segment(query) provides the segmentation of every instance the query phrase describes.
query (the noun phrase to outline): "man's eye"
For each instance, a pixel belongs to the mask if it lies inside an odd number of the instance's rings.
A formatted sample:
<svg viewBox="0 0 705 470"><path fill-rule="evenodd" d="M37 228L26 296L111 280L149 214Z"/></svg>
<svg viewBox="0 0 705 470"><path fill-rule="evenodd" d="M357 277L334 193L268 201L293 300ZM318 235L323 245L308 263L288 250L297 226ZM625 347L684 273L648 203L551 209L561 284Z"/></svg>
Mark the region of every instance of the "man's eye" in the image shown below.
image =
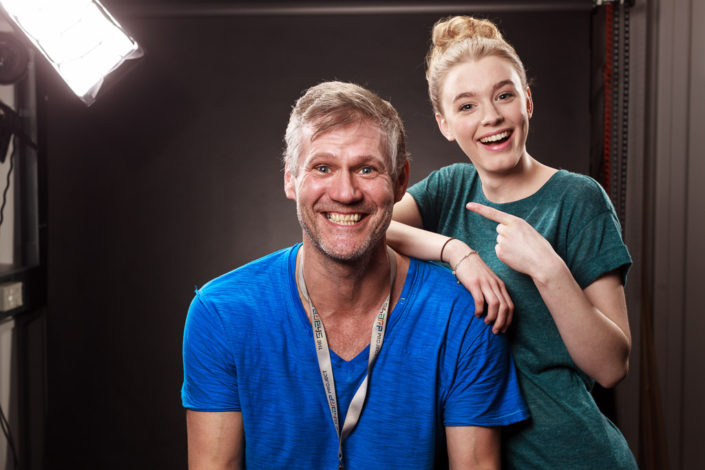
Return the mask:
<svg viewBox="0 0 705 470"><path fill-rule="evenodd" d="M373 173L374 173L375 169L373 167L365 166L367 167L363 167L360 169L360 173L364 175L369 175Z"/></svg>
<svg viewBox="0 0 705 470"><path fill-rule="evenodd" d="M320 172L321 173L328 173L330 172L330 168L328 166L324 165L318 165L314 167L316 171Z"/></svg>

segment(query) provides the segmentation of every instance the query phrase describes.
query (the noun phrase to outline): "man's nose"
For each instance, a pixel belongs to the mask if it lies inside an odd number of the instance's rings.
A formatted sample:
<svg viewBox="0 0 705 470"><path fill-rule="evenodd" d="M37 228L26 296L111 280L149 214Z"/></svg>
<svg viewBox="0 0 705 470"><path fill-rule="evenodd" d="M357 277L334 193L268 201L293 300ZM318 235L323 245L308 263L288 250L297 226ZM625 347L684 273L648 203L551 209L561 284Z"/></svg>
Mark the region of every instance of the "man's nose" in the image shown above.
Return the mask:
<svg viewBox="0 0 705 470"><path fill-rule="evenodd" d="M349 203L357 201L361 199L362 195L354 174L349 171L340 171L335 179L333 179L331 187L329 191L332 199L338 202L345 203Z"/></svg>

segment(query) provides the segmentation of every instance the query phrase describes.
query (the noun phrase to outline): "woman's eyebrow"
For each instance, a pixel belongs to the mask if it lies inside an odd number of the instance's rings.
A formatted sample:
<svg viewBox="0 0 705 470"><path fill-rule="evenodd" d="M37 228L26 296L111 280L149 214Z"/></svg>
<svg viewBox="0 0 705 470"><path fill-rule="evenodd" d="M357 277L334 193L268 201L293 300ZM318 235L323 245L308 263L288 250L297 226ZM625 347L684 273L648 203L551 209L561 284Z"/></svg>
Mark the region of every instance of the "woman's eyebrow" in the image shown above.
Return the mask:
<svg viewBox="0 0 705 470"><path fill-rule="evenodd" d="M467 98L471 98L477 96L477 93L473 91L465 91L458 94L454 97L452 102L455 102L461 99ZM492 89L494 91L507 85L511 85L514 86L514 82L510 79L506 79L500 81L493 85Z"/></svg>
<svg viewBox="0 0 705 470"><path fill-rule="evenodd" d="M511 85L514 86L514 82L510 79L506 79L499 82L494 85L493 90L497 91L496 90L503 87L507 85Z"/></svg>

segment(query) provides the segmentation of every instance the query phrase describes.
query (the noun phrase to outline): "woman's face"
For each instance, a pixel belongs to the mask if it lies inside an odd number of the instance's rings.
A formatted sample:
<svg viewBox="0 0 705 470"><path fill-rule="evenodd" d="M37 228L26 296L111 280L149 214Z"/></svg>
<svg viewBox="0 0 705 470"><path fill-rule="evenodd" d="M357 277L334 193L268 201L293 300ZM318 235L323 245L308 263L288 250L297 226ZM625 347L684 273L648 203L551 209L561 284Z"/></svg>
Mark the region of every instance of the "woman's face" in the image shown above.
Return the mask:
<svg viewBox="0 0 705 470"><path fill-rule="evenodd" d="M514 171L526 153L526 140L533 107L529 89L522 86L518 73L509 61L495 56L488 56L481 59L460 63L451 68L441 89L441 113L437 113L436 117L440 130L449 141L456 141L481 174L505 174Z"/></svg>

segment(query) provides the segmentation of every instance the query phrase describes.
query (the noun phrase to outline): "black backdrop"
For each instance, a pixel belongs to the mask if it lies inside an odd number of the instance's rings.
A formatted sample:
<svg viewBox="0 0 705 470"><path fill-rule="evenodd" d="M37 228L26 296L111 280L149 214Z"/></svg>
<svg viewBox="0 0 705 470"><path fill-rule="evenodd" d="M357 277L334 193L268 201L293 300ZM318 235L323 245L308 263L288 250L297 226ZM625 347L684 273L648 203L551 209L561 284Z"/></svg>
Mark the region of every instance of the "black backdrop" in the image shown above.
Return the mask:
<svg viewBox="0 0 705 470"><path fill-rule="evenodd" d="M291 105L305 88L326 79L352 80L376 91L395 105L406 122L412 155L412 183L434 168L465 158L456 146L447 143L437 130L426 95L423 62L432 23L449 12L365 14L199 14L168 7L153 9L135 7L114 13L147 52L125 75L104 90L90 109L74 97L47 66L40 64L41 135L48 164L48 339L47 468L177 469L186 467L185 423L179 395L181 380L181 336L185 314L195 286L252 259L301 239L293 204L284 198L280 157L282 138ZM590 11L583 8L558 11L498 11L474 14L493 17L524 59L531 79L535 108L528 145L530 153L546 163L584 173L588 171L590 127Z"/></svg>

